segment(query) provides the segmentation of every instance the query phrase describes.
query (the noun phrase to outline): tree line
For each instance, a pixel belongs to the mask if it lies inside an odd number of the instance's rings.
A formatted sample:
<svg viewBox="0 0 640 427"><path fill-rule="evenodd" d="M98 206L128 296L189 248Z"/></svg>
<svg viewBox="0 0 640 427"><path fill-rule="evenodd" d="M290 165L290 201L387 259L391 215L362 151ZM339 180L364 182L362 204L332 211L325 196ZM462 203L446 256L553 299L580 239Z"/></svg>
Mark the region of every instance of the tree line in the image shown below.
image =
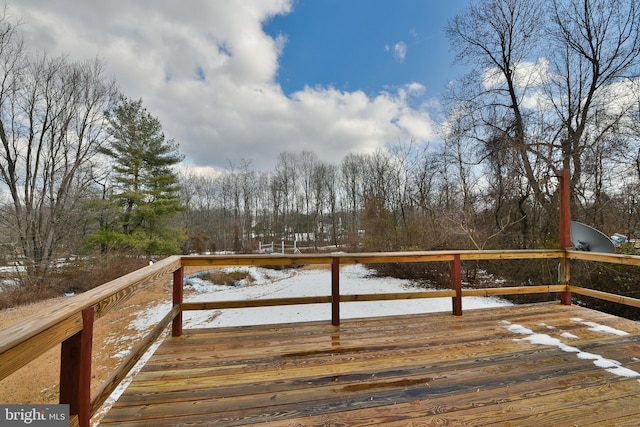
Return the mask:
<svg viewBox="0 0 640 427"><path fill-rule="evenodd" d="M283 243L316 250L325 247L372 251L457 248L470 249L554 247L558 245L558 176L563 169L570 171L572 217L609 233L620 232L634 239L638 235L640 188L640 13L638 0L478 0L448 22L446 32L455 51L471 72L452 82L443 100L442 140L427 145L408 139L367 154L351 153L335 164L320 160L314 152L280 153L273 171L255 171L249 159L231 161L225 171L201 175L188 168L176 169L182 160L177 142L165 139L160 122L142 104L121 94L114 82L106 78L100 61L78 62L32 54L24 47L14 22L0 19L0 139L2 143L0 177L6 197L2 202L3 252L26 260L34 273L45 271L56 257L70 254L119 252L144 255L256 250L260 244Z"/></svg>
<svg viewBox="0 0 640 427"><path fill-rule="evenodd" d="M187 172L182 174L182 198L187 207L180 217L189 233L185 252L202 252L220 250L249 251L258 249L258 242L292 245L296 243L314 249L325 246L360 248L365 247L369 250L390 250L415 248L426 245L444 245L445 237L437 244L433 231L445 232L439 222L447 222L439 215L440 209L446 207L444 194L455 191L448 186L447 177L437 170L436 159L427 147L409 143L404 146L377 150L373 155L349 154L337 165L321 161L315 153L306 150L298 153L284 152L279 154L274 172L258 172L252 169L250 161L244 160L237 164L231 164L226 172L216 175L202 175Z"/></svg>

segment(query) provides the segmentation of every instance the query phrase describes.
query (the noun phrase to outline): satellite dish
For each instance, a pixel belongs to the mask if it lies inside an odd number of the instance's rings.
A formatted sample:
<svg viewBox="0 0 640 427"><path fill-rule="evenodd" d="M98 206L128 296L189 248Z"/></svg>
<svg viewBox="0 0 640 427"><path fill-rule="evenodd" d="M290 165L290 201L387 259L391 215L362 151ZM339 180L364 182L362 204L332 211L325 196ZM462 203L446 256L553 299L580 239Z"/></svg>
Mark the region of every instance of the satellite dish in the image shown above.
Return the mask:
<svg viewBox="0 0 640 427"><path fill-rule="evenodd" d="M571 241L575 250L608 253L615 253L615 246L612 240L603 233L596 229L580 222L571 221Z"/></svg>

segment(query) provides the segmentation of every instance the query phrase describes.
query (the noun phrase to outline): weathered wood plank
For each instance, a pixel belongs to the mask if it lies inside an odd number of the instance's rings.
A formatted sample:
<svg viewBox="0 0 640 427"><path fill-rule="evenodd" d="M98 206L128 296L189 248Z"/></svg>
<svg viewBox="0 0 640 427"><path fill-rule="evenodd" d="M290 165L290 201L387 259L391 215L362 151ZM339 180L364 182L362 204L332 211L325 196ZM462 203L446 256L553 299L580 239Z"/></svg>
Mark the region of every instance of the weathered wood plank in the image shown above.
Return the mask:
<svg viewBox="0 0 640 427"><path fill-rule="evenodd" d="M566 253L562 250L515 250L511 251L493 250L484 250L480 251L460 251L461 260L493 260L500 259L504 260L513 259L556 259L563 258Z"/></svg>
<svg viewBox="0 0 640 427"><path fill-rule="evenodd" d="M301 370L301 360L294 360L283 362L276 360L257 360L254 365L231 365L219 370L187 369L183 371L167 370L161 386L163 393L181 392L190 380L191 386L190 390L195 393L202 389L210 396L212 390L218 387L223 397L229 387L242 388L243 384L253 385L255 381L260 380L260 387L274 383L283 384L294 384L300 381L316 384L316 379L343 377L347 371L347 378L351 374L363 379L372 374L377 380L387 372L395 373L403 378L418 375L428 375L424 372L444 374L449 370L455 370L458 377L464 369L474 372L479 371L503 375L513 370L527 369L525 375L532 376L539 370L551 369L558 374L572 366L581 366L597 370L591 361L584 361L573 355L550 348L539 349L511 353L507 358L498 354L476 353L443 362L428 357L423 353L415 352L404 357L400 356L372 357L366 354L358 353L336 354L334 364L330 356L323 356L324 361L314 359L315 367L304 363L306 370ZM632 367L624 357L630 348L623 348L614 352L604 346L592 346L583 350L598 353L605 349L608 357L623 363L628 367ZM153 391L152 387L130 388L131 393L138 392L146 400ZM270 371L287 371L286 375L268 376L264 374ZM356 364L351 359L358 359L367 363ZM512 361L512 365L505 367L501 364ZM146 376L140 379L149 381L150 377ZM450 349L442 349L447 354ZM495 364L501 367L494 369ZM563 368L557 368L558 363ZM398 369L399 364L403 369Z"/></svg>
<svg viewBox="0 0 640 427"><path fill-rule="evenodd" d="M462 260L517 259L556 259L564 257L565 252L561 250L487 250L481 251L467 250L465 251L427 251L352 253L330 254L274 254L266 256L246 255L226 255L204 256L195 255L182 257L182 266L220 266L253 265L330 265L333 258L340 257L340 265L357 264L364 264L405 262L438 262L453 261L455 254L460 254Z"/></svg>
<svg viewBox="0 0 640 427"><path fill-rule="evenodd" d="M221 337L205 333L189 335L183 340L168 340L154 357L158 364L148 363L147 369L165 369L172 364L186 364L196 366L212 361L222 364L228 359L237 360L255 358L255 348L261 348L261 357L267 357L272 354L280 354L282 346L289 346L296 349L288 355L319 355L323 352L334 353L366 348L381 353L385 348L389 351L397 351L409 346L443 346L453 339L444 322L436 325L421 324L399 324L399 328L391 328L387 322L383 330L381 325L359 330L342 328L334 330L326 330L325 334L310 334L295 328L279 328L275 330L262 329L270 332L244 336L239 334L235 337L225 334ZM593 340L603 340L601 334L590 331L588 327L580 323L570 320L565 324L555 321L548 324L541 322L539 318L529 316L527 322L520 322L539 333L546 333L565 340L567 344L582 345ZM505 325L494 319L484 326L475 321L476 325L486 332L493 330L491 339L502 339L509 336L520 338L507 330ZM456 345L464 345L477 339L474 329L464 328L453 337ZM579 334L575 338L565 339L561 337L561 333ZM480 345L484 347L491 345L490 337L487 336ZM382 332L387 335L383 344L379 343L379 336ZM206 353L198 350L203 347L207 348ZM181 355L188 355L187 359L180 359ZM495 347L500 350L504 345ZM172 360L177 353L178 359ZM211 345L211 339L216 341Z"/></svg>
<svg viewBox="0 0 640 427"><path fill-rule="evenodd" d="M174 306L154 328L137 344L118 367L93 395L91 399L91 408L92 414L96 412L116 388L124 379L140 359L157 340L179 312L179 306Z"/></svg>
<svg viewBox="0 0 640 427"><path fill-rule="evenodd" d="M637 427L640 416L640 410L635 412L625 411L630 413L610 413L605 420L606 425L609 425L619 427ZM603 425L602 416L589 421L583 422L579 427L602 427ZM638 408L637 402L630 402L630 406Z"/></svg>
<svg viewBox="0 0 640 427"><path fill-rule="evenodd" d="M33 335L29 338L13 346L7 345L8 348L0 353L0 379L4 378L27 364L46 352L66 339L72 336L82 329L82 316L80 312L68 318L60 321L37 335Z"/></svg>
<svg viewBox="0 0 640 427"><path fill-rule="evenodd" d="M168 339L158 350L103 421L104 425L173 425L181 423L197 425L385 425L430 424L455 425L481 425L493 422L517 425L561 425L589 420L594 408L607 408L622 420L640 412L640 384L637 379L617 376L589 361L554 345L534 344L508 328L517 325L577 347L580 351L616 361L629 369L640 369L640 324L579 307L556 304L538 304L494 310L469 310L462 318L446 314L432 314L346 320L338 327L311 321L299 327L294 324L187 331L182 337ZM603 325L626 331L628 336L593 330L594 326ZM606 421L604 411L595 415Z"/></svg>
<svg viewBox="0 0 640 427"><path fill-rule="evenodd" d="M233 309L236 308L266 307L311 304L331 303L331 296L311 296L307 297L274 298L266 299L238 300L231 301L191 302L183 302L182 309L186 311L195 310Z"/></svg>
<svg viewBox="0 0 640 427"><path fill-rule="evenodd" d="M168 400L156 399L164 395L158 392L135 395L131 392L121 403L135 404L144 401L147 405L154 403L178 402L184 400L193 400L197 393L200 399L228 399L221 402L208 403L207 408L214 413L215 404L224 404L228 402L239 408L242 401L253 402L254 406L258 400L263 399L262 406L271 406L282 403L283 398L292 394L306 396L297 402L315 401L330 395L338 395L340 399L351 398L359 393L369 396L373 393L385 392L396 389L414 399L417 392L407 393L407 390L428 387L430 396L434 397L441 393L447 393L457 387L468 387L469 381L475 381L474 386L478 391L515 385L521 383L529 383L533 380L553 378L558 381L561 376L573 375L571 371L582 366L585 362L566 354L554 354L550 348L544 351L525 351L509 356L510 365L506 368L500 367L504 360L501 356L451 361L412 366L405 366L400 370L393 366L384 368L376 363L371 363L368 371L343 375L329 375L326 371L323 376L255 383L250 378L238 385L221 384L199 392L192 390L185 394L183 390L168 394L172 397ZM601 374L595 365L591 367L592 374ZM478 371L485 372L485 376L478 375ZM311 394L318 396L314 399L308 398ZM563 368L558 370L558 364L562 364ZM403 361L399 357L397 363Z"/></svg>
<svg viewBox="0 0 640 427"><path fill-rule="evenodd" d="M601 400L601 385L582 387L574 390L572 399L561 398L561 392L541 395L522 393L520 385L515 386L515 392L502 395L484 396L480 393L470 392L455 396L456 398L417 399L411 402L317 415L279 420L260 424L262 426L317 426L330 424L366 426L384 425L394 427L410 425L463 426L502 425L525 426L531 425L544 426L582 426L582 420L598 419L599 425L618 425L608 423L608 418L623 414L629 416L638 414L638 399L634 394L638 386L631 381L620 381L607 390L609 399ZM253 425L239 420L232 424L225 420L225 425Z"/></svg>
<svg viewBox="0 0 640 427"><path fill-rule="evenodd" d="M297 297L247 300L226 301L198 302L186 302L181 305L184 311L194 310L208 310L259 307L285 306L292 305L332 303L332 296L310 296L308 297ZM388 300L409 299L438 298L455 296L455 292L451 290L433 290L435 291L389 293L350 295L340 295L340 302L349 302L382 301ZM535 289L530 291L523 289L519 292L516 288L508 288L516 291L506 293L536 293ZM540 292L550 292L547 290L541 291Z"/></svg>
<svg viewBox="0 0 640 427"><path fill-rule="evenodd" d="M462 297L475 296L511 295L533 294L538 293L563 292L567 290L565 285L536 285L532 286L518 286L495 288L467 289L462 289Z"/></svg>
<svg viewBox="0 0 640 427"><path fill-rule="evenodd" d="M598 262L602 262L626 265L640 266L640 257L636 256L621 254L612 254L592 252L569 250L567 252L567 256L572 259Z"/></svg>
<svg viewBox="0 0 640 427"><path fill-rule="evenodd" d="M540 419L547 417L553 421L539 425L559 425L557 411L576 405L588 406L600 402L602 385L594 381L575 383L569 388L553 377L534 381L524 381L520 379L501 379L497 376L492 388L480 381L478 388L455 384L441 386L432 384L428 378L417 379L415 383L404 387L409 381L399 380L395 386L362 388L358 394L351 390L346 393L340 393L336 386L305 389L306 395L286 395L282 393L265 393L263 402L258 405L250 400L250 395L244 398L231 396L227 399L207 400L178 404L144 405L144 419L162 424L173 420L172 416L178 413L182 422L204 420L213 424L232 425L250 425L259 421L278 420L272 425L322 425L321 420L332 419L336 424L351 425L389 425L396 420L409 420L420 421L431 420L448 421L450 425L479 425L492 422L531 418L532 411ZM607 399L612 400L630 397L637 391L637 385L630 380L613 382L607 388ZM118 423L128 422L140 419L141 412L121 412L116 415ZM568 389L575 394L571 399L564 398ZM232 409L227 411L217 411L225 404ZM525 411L513 410L521 406ZM531 425L526 422L517 425ZM217 403L219 408L211 406Z"/></svg>
<svg viewBox="0 0 640 427"><path fill-rule="evenodd" d="M331 255L306 254L288 255L282 255L274 254L266 256L246 255L226 255L204 256L193 255L187 256L182 256L182 265L186 267L189 266L212 266L216 267L233 266L254 266L277 265L310 265L321 264L330 265L332 261Z"/></svg>

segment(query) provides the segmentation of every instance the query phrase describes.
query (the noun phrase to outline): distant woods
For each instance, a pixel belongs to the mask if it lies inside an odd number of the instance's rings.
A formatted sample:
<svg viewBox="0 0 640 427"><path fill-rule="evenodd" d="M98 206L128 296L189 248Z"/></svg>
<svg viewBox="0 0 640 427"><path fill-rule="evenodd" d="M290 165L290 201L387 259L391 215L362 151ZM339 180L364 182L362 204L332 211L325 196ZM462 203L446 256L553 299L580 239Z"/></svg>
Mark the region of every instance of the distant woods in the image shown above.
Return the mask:
<svg viewBox="0 0 640 427"><path fill-rule="evenodd" d="M311 152L281 153L274 171L256 172L247 161L230 165L226 171L217 175L206 175L190 172L180 173L182 200L186 208L176 218L187 232L183 253L202 253L226 250L242 252L254 251L267 244L275 243L275 250L279 252L282 242L289 252L294 246L312 251L323 248L357 251L381 251L457 249L540 248L558 247L558 179L551 175L540 177L545 196L554 203L546 210L533 199L507 189L516 188L513 177L505 177L505 188L498 192L480 171L483 166L460 162L460 152L451 152L449 146L425 147L409 143L366 155L350 154L337 164L327 163ZM622 232L635 236L635 230L628 225L637 223L638 178L630 173L623 182L613 182L600 194L608 200L598 212L598 217L609 219L600 228L609 233ZM574 218L590 223L595 208L592 202L584 200L573 213Z"/></svg>

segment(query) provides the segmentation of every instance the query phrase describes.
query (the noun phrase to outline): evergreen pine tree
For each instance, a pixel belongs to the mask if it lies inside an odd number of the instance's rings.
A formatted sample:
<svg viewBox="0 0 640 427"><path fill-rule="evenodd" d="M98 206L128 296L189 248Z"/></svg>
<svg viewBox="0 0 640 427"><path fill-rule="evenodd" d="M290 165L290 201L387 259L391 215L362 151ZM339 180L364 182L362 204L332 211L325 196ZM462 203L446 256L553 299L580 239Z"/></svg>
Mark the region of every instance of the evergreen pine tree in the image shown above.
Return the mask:
<svg viewBox="0 0 640 427"><path fill-rule="evenodd" d="M151 115L142 104L142 100L135 101L123 99L113 112L107 113L111 142L102 148L102 153L110 158L114 172L115 190L112 197L112 202L117 205L120 213L117 223L110 224L92 236L89 242L103 247L139 251L149 254L179 253L184 236L183 232L170 226L170 220L176 212L182 210L179 195L178 177L171 167L182 161L183 157L174 141L165 139L160 121Z"/></svg>

